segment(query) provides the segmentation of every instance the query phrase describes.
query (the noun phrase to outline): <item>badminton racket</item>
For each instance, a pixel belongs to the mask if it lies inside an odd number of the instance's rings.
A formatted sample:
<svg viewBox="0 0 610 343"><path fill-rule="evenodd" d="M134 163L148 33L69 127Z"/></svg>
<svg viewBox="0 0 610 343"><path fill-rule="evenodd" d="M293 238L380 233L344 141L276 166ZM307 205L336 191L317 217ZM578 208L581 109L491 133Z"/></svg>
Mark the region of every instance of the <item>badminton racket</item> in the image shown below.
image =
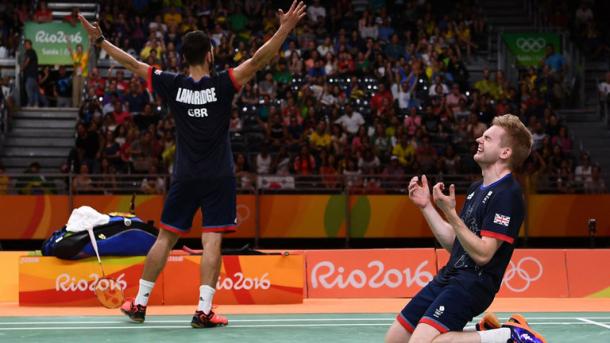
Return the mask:
<svg viewBox="0 0 610 343"><path fill-rule="evenodd" d="M124 302L124 296L123 291L117 281L111 278L106 276L99 253L95 236L93 232L93 228L88 228L87 230L92 243L102 275L102 277L98 279L95 285L95 293L96 297L102 306L112 309L117 308Z"/></svg>

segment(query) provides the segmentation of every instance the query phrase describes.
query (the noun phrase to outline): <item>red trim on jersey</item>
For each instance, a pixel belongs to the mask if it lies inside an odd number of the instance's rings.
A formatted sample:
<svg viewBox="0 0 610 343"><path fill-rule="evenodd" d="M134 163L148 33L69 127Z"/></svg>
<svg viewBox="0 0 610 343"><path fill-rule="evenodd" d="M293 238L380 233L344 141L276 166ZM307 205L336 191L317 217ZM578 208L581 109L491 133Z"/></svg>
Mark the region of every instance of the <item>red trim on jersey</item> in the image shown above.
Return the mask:
<svg viewBox="0 0 610 343"><path fill-rule="evenodd" d="M414 329L412 325L400 315L399 314L396 318L399 323L410 333L412 334L414 331Z"/></svg>
<svg viewBox="0 0 610 343"><path fill-rule="evenodd" d="M233 68L229 68L228 71L228 75L229 75L233 85L236 91L239 91L241 87L235 78L233 72Z"/></svg>
<svg viewBox="0 0 610 343"><path fill-rule="evenodd" d="M514 242L514 238L510 237L510 236L495 232L486 230L481 230L481 236L489 237L501 240L511 244L515 243Z"/></svg>
<svg viewBox="0 0 610 343"><path fill-rule="evenodd" d="M150 65L148 69L147 82L147 88L151 93L153 92L152 83L152 77L153 67L151 66Z"/></svg>
<svg viewBox="0 0 610 343"><path fill-rule="evenodd" d="M440 323L432 319L427 317L424 317L418 322L421 323L427 324L433 327L441 333L441 334L444 333L448 332L449 330Z"/></svg>
<svg viewBox="0 0 610 343"><path fill-rule="evenodd" d="M182 235L186 234L190 229L189 229L185 231L179 229L169 225L161 222L159 226L161 229Z"/></svg>
<svg viewBox="0 0 610 343"><path fill-rule="evenodd" d="M205 232L209 232L228 233L235 232L237 227L234 225L228 225L230 226L217 227L213 227L205 228L207 227L202 227L202 231Z"/></svg>

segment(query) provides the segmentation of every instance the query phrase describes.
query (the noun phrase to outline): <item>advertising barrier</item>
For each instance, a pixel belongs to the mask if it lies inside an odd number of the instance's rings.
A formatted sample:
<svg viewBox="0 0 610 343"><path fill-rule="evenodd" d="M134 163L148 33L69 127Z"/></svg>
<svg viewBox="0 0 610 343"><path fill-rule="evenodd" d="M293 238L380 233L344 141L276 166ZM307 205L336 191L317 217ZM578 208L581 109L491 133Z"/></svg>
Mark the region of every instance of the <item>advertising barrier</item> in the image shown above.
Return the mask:
<svg viewBox="0 0 610 343"><path fill-rule="evenodd" d="M304 274L304 257L300 255L288 256L224 256L215 299L216 304L275 304L298 303L303 302ZM27 306L97 306L98 302L93 292L95 283L100 277L100 270L96 258L76 261L59 260L53 257L21 257L19 264L19 304ZM167 266L157 280L149 304L186 305L196 304L199 294L200 256L170 256ZM127 257L125 258L103 258L104 268L108 276L114 278L123 289L126 297L136 296L143 267L144 257Z"/></svg>
<svg viewBox="0 0 610 343"><path fill-rule="evenodd" d="M311 250L305 252L307 264L307 292L309 298L367 298L410 297L414 295L430 281L436 273L436 258L434 249L430 248L420 249L382 249L360 250Z"/></svg>
<svg viewBox="0 0 610 343"><path fill-rule="evenodd" d="M349 236L355 238L431 238L432 234L420 211L403 195L351 195L348 202L345 195L294 195L264 194L260 195L239 195L237 199L238 231L226 237L247 238L255 237L257 225L261 228L259 238L345 238L348 233L347 226L349 221ZM103 213L129 211L131 195L76 195L71 198L63 195L2 195L0 199L0 239L45 239L66 223L73 208L85 205L90 206ZM587 223L589 218L597 218L597 237L610 237L610 217L606 215L610 210L610 195L533 195L528 197L527 225L530 237L588 237ZM160 195L142 195L136 197L135 213L145 221L153 220L158 225L162 211L164 197ZM186 237L200 237L201 215L199 211L193 221L191 232ZM457 196L458 208L462 206L464 196ZM349 212L350 220L346 220Z"/></svg>
<svg viewBox="0 0 610 343"><path fill-rule="evenodd" d="M96 258L74 261L61 260L53 257L21 257L19 263L19 304L27 306L94 306L99 305L94 293L94 288L97 281L102 275ZM126 297L135 297L139 286L139 281L143 268L144 257L115 258L103 258L104 269L107 276L116 280L118 284L123 290ZM162 273L156 283L154 291L150 299L150 304L162 304L164 284Z"/></svg>
<svg viewBox="0 0 610 343"><path fill-rule="evenodd" d="M588 250L590 249L576 249L572 250L566 250L566 262L568 278L568 284L570 293L570 297L597 297L610 298L610 249Z"/></svg>

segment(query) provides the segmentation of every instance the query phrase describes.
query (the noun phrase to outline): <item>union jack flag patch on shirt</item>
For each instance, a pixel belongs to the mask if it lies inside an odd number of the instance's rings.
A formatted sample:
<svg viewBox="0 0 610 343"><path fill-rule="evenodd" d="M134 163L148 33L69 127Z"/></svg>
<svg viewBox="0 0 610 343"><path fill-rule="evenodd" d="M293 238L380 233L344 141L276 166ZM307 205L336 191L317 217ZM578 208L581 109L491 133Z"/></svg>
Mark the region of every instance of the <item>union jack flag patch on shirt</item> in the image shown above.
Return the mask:
<svg viewBox="0 0 610 343"><path fill-rule="evenodd" d="M496 213L494 219L493 223L499 224L507 227L509 226L510 218L509 216L506 216Z"/></svg>

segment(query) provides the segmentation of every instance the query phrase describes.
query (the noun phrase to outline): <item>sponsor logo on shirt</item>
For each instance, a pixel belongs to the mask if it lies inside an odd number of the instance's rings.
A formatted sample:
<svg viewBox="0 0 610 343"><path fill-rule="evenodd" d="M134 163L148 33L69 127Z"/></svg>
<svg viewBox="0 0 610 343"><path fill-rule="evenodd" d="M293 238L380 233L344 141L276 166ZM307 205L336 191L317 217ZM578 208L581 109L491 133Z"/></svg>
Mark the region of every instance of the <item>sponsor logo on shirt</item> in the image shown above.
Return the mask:
<svg viewBox="0 0 610 343"><path fill-rule="evenodd" d="M473 192L469 194L466 199L469 200L471 200L475 193L476 192Z"/></svg>
<svg viewBox="0 0 610 343"><path fill-rule="evenodd" d="M493 223L499 224L507 227L509 226L510 218L511 217L507 216L496 213L494 217L494 219Z"/></svg>

